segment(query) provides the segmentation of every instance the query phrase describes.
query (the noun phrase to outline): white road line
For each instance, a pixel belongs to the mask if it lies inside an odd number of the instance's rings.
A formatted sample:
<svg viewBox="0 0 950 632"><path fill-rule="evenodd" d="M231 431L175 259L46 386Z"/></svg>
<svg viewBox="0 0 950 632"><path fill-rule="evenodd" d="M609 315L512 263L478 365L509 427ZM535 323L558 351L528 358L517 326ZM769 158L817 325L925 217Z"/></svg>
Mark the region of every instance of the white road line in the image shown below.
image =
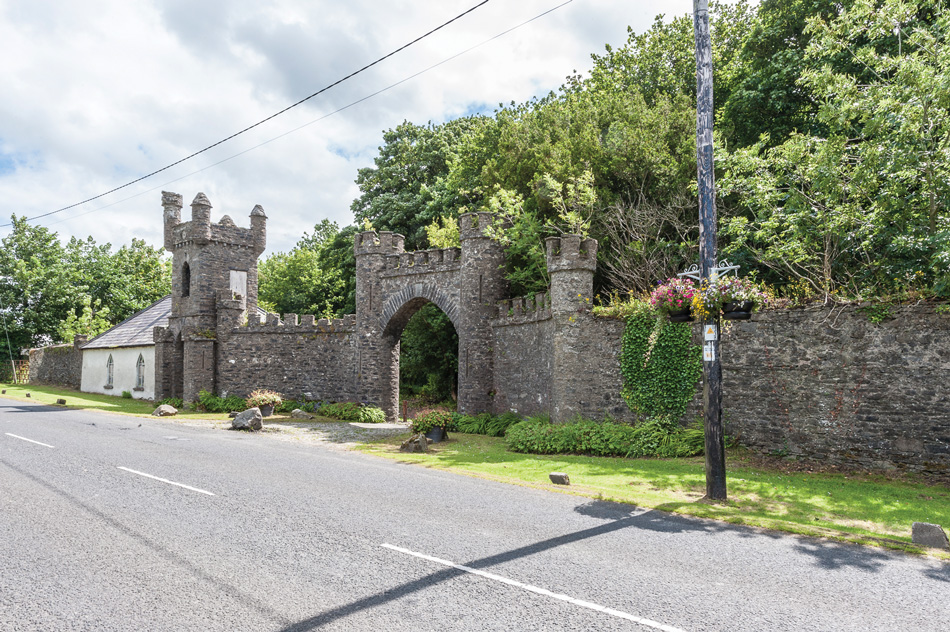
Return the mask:
<svg viewBox="0 0 950 632"><path fill-rule="evenodd" d="M4 433L8 436L16 438L25 441L39 445L49 448L56 448L54 446L37 441L23 437L10 433Z"/></svg>
<svg viewBox="0 0 950 632"><path fill-rule="evenodd" d="M534 586L522 583L514 580L466 566L456 564L452 562L385 543L382 543L382 547L463 571L538 594L556 599L643 625L667 632L685 632L680 629L634 615L613 609Z"/></svg>
<svg viewBox="0 0 950 632"><path fill-rule="evenodd" d="M169 484L184 488L193 491L211 496L215 496L215 494L211 492L187 485L165 479L152 475L121 466L117 466L118 469L145 477Z"/></svg>

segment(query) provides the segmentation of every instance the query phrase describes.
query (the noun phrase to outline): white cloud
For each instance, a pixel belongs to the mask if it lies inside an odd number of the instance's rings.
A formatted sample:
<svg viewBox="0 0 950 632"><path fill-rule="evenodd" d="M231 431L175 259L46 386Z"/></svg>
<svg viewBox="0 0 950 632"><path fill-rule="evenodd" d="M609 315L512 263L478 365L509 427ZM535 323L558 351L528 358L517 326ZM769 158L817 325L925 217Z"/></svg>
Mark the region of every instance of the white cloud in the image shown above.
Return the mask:
<svg viewBox="0 0 950 632"><path fill-rule="evenodd" d="M0 35L6 50L0 74L5 96L0 102L0 224L12 214L36 216L99 194L162 167L266 117L406 43L474 5L476 0L446 0L436 3L413 0L335 2L295 0L157 0L153 2L40 0L0 2ZM628 24L639 32L648 28L656 14L680 15L693 9L690 0L627 2L600 0L576 0L552 13L372 99L215 166L211 165L319 118L492 37L557 5L559 0L493 0L452 25L321 96L221 146L155 176L90 203L37 221L66 237L91 235L100 243L125 244L137 236L156 246L161 243L160 189L182 192L187 203L202 190L215 206L214 218L226 213L243 226L255 203L268 212L268 252L286 249L323 217L348 225L357 169L371 165L384 131L406 120L416 123L439 122L504 102L520 102L556 89L571 72L588 70L591 54L626 41Z"/></svg>

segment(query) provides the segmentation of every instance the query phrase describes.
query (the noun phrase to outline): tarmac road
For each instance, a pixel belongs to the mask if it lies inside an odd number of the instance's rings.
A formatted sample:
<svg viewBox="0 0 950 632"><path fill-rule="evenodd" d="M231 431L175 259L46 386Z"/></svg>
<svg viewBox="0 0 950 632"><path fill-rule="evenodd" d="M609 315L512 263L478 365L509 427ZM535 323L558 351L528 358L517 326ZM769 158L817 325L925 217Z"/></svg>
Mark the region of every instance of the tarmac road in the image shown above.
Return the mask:
<svg viewBox="0 0 950 632"><path fill-rule="evenodd" d="M319 445L277 441L272 437L180 425L173 422L61 409L0 399L0 631L123 630L226 631L381 630L751 630L947 630L950 619L950 564L891 552L770 533L429 470Z"/></svg>

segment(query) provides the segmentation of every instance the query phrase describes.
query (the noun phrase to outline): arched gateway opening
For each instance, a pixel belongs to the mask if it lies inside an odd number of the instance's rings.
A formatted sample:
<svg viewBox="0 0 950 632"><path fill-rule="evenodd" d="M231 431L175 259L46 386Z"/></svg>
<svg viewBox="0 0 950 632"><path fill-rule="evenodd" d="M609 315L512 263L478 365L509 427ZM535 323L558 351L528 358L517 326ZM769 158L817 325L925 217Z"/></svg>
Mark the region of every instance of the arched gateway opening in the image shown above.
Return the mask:
<svg viewBox="0 0 950 632"><path fill-rule="evenodd" d="M394 370L396 390L394 395L398 411L400 402L406 399L429 405L457 399L458 353L459 341L456 326L440 306L422 297L409 300L396 312L383 329L383 340L390 344L394 339L398 346L394 354L398 361ZM413 408L414 403L410 401L408 408Z"/></svg>
<svg viewBox="0 0 950 632"><path fill-rule="evenodd" d="M388 232L365 231L356 236L355 247L357 278L356 288L357 326L357 394L360 400L383 407L389 420L397 420L399 396L399 337L412 316L425 304L432 302L448 316L458 333L458 410L466 414L491 411L494 388L491 321L497 312L497 302L506 297L506 285L502 271L504 256L502 248L485 234L492 220L489 213L472 213L460 217L461 247L405 253L403 236Z"/></svg>

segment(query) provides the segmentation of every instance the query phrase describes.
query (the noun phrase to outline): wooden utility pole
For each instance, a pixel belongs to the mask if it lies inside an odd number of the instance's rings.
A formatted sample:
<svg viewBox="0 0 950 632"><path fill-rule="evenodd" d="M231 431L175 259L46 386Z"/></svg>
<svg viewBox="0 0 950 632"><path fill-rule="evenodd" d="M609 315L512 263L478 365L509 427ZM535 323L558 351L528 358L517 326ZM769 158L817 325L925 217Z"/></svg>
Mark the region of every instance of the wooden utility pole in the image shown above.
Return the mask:
<svg viewBox="0 0 950 632"><path fill-rule="evenodd" d="M717 214L715 202L714 164L713 155L713 72L708 10L708 0L694 0L694 27L696 47L697 81L697 144L700 229L700 273L703 285L718 278L717 259ZM722 382L718 313L704 317L703 323L704 337L703 387L705 446L706 498L714 500L726 500L726 487L724 436L721 410Z"/></svg>

